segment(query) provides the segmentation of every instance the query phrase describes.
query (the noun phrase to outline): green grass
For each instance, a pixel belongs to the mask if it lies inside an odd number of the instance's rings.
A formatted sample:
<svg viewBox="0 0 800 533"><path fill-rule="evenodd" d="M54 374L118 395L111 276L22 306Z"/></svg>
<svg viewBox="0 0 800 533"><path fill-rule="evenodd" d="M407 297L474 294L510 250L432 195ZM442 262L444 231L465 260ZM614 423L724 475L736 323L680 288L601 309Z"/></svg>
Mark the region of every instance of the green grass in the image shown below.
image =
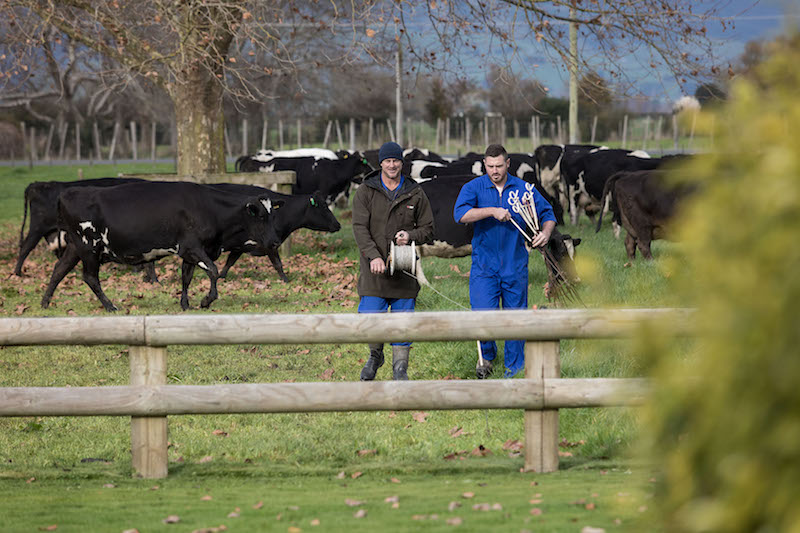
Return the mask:
<svg viewBox="0 0 800 533"><path fill-rule="evenodd" d="M461 531L520 530L576 531L585 525L619 530L641 517L650 474L628 456L637 430L636 409L562 409L559 434L564 444L561 471L545 477L519 473L523 459L506 443L523 440L522 411L433 411L420 423L408 412L379 412L255 415L172 416L169 422L169 479L156 482L131 479L129 421L121 417L0 418L0 519L3 531L27 531L58 523L58 531L187 530L224 524L231 530L287 530L291 525L307 531L316 517L326 530L366 530L390 522L393 530L450 529L446 518L462 517ZM207 311L196 308L209 285L206 276L198 273L190 290L193 313L354 313L358 256L347 211L338 211L344 229L334 235L300 231L293 236L293 256L282 258L291 283L282 284L267 258L243 257L219 287L220 297ZM363 344L281 345L169 346L168 381L173 384L262 383L289 381L356 381L368 351ZM55 259L41 244L29 257L22 279L10 275L16 258L24 187L35 180L78 178L74 167L0 168L0 317L30 316L105 315L100 303L74 271L58 287L49 310L38 305ZM655 242L656 262L625 267L625 247L606 229L596 234L584 219L583 225L561 230L584 239L578 248L581 297L588 307L652 307L676 304L670 298L670 275L658 258L680 253L680 246ZM127 385L129 358L126 346L63 347L0 347L0 387ZM167 259L157 264L161 284L147 284L125 266L105 265L100 272L104 288L123 314L178 314L180 285L179 262ZM564 377L626 377L643 375L643 363L625 340L565 340L560 344ZM412 379L473 379L476 355L473 342L414 343L409 374ZM469 257L452 259L424 258L424 271L438 293L423 287L417 305L419 311L460 310L468 305ZM85 167L83 177L172 170L142 164ZM541 289L547 277L542 262L531 260L530 305L550 306ZM367 518L355 519L344 498L366 499ZM477 495L451 514L446 507L469 490ZM537 493L543 493L542 515L531 515L529 500ZM503 511L472 511L475 502L501 503ZM394 510L382 499L400 494L400 510ZM170 513L181 516L181 526L160 523ZM572 503L583 498L598 503L591 511ZM390 379L390 364L379 370L378 379ZM482 446L490 452L488 458L471 454ZM242 510L238 518L226 518L237 506ZM397 476L401 484L386 481Z"/></svg>

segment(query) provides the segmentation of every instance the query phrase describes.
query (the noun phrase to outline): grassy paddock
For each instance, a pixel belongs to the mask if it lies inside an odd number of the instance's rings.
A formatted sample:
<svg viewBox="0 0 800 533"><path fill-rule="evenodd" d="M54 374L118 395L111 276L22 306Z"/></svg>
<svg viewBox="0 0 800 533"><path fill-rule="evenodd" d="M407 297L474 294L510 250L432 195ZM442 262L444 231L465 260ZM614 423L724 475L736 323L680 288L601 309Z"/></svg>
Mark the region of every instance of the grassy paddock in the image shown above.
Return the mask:
<svg viewBox="0 0 800 533"><path fill-rule="evenodd" d="M636 436L636 410L618 408L561 410L562 470L546 477L518 473L523 461L515 447L523 432L522 411L432 411L425 417L408 412L182 416L169 417L170 478L157 483L130 479L129 420L109 417L0 418L0 509L13 509L18 520L9 532L60 523L58 531L94 530L93 524L114 524L108 530L170 528L160 520L170 514L183 515L184 530L224 524L231 530L308 528L312 519L354 530L390 520L402 530L449 528L445 520L460 516L466 529L478 531L489 527L575 531L586 525L615 528L617 518L625 525L640 516L650 479L645 466L634 467L627 453ZM191 313L353 313L356 306L357 249L351 233L349 211L336 212L344 228L336 234L296 232L292 256L282 258L291 283L281 283L267 258L243 257L219 287L220 297L208 311L196 308L209 285L205 275L198 272L190 291ZM170 346L168 354L168 382L176 384L248 383L293 381L356 380L368 352L364 345ZM10 276L16 258L25 186L34 180L77 180L75 167L0 168L0 317L106 314L77 271L68 275L57 290L49 310L38 306L55 259L41 244L28 258L23 278ZM596 234L584 218L581 226L561 229L584 240L578 248L581 297L587 306L653 307L676 304L669 296L669 277L658 257L680 253L680 246L655 242L656 262L625 267L624 247L607 228ZM126 346L42 347L0 347L0 386L95 386L128 384L129 363ZM125 314L179 314L180 263L168 258L157 265L161 284L148 284L126 267L106 264L100 272L105 291ZM625 341L561 341L564 377L640 377L643 364ZM414 343L409 374L412 379L473 379L476 356L473 342ZM416 307L419 311L456 310L468 305L469 257L452 259L424 258L424 271L438 292L423 288ZM530 305L549 306L541 289L547 277L542 262L531 259ZM84 167L83 177L111 176L121 172L170 171L165 168L142 165ZM352 520L357 509L344 506L344 498L367 499L368 519ZM447 510L449 502L470 491L477 495L451 514ZM473 512L473 503L501 503L503 511ZM382 498L400 493L400 510L393 510ZM597 505L588 510L573 502L583 498ZM390 379L390 364L380 370L378 379ZM554 489L542 498L532 497L551 484ZM241 508L240 518L226 518L237 507ZM529 514L534 507L543 509L543 515ZM265 507L251 509L261 499ZM213 500L200 501L207 492Z"/></svg>

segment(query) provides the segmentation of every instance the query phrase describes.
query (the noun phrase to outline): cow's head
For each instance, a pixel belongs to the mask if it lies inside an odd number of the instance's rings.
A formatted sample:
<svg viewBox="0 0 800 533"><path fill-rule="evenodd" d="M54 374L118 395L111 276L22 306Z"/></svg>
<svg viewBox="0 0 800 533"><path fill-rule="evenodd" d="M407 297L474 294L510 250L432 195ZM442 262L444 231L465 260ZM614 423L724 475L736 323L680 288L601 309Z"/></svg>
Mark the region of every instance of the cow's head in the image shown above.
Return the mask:
<svg viewBox="0 0 800 533"><path fill-rule="evenodd" d="M305 211L303 217L305 222L304 227L314 230L329 232L336 232L341 229L341 225L328 206L325 197L320 191L316 191L313 195L308 195L308 201L305 206Z"/></svg>
<svg viewBox="0 0 800 533"><path fill-rule="evenodd" d="M248 239L254 241L259 246L270 249L278 247L281 243L275 229L273 217L274 211L281 208L285 201L281 199L272 199L265 195L248 201L245 206L244 226Z"/></svg>
<svg viewBox="0 0 800 533"><path fill-rule="evenodd" d="M579 282L580 280L576 270L574 262L575 254L575 249L581 242L581 238L574 238L568 234L562 234L556 230L554 230L548 243L549 250L557 262L569 282Z"/></svg>

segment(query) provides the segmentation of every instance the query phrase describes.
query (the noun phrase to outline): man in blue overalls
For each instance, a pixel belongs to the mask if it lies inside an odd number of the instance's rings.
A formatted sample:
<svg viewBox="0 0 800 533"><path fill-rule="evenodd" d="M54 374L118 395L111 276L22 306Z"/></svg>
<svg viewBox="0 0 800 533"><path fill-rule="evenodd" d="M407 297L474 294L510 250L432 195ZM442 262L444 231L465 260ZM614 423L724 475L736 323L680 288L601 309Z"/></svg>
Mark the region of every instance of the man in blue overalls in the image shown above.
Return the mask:
<svg viewBox="0 0 800 533"><path fill-rule="evenodd" d="M525 238L513 224L512 219L524 230L527 226L521 215L513 212L509 199L513 191L521 198L526 192L526 182L519 178L508 174L509 157L503 145L493 144L487 147L484 157L484 165L487 173L470 181L462 187L454 207L454 220L460 223L473 223L472 260L470 275L470 301L473 310L498 309L502 300L502 309L527 309L528 279L528 251ZM557 220L550 205L534 188L533 199L541 230L530 242L531 249L547 245ZM506 340L504 351L505 377L511 377L524 368L524 340ZM498 353L495 341L481 341L483 364L479 361L476 371L477 378L483 379L489 376L493 370L492 363Z"/></svg>

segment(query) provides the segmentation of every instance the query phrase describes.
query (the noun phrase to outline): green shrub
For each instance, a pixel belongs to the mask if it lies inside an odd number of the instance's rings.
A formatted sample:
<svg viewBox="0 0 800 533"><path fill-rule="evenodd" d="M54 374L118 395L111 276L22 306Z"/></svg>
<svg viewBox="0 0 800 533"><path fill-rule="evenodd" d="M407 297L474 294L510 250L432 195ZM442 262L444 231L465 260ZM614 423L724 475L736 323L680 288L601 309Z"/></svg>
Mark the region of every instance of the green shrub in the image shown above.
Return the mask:
<svg viewBox="0 0 800 533"><path fill-rule="evenodd" d="M682 263L671 268L685 303L697 309L696 327L699 333L691 356L676 357L671 342L642 341L649 352L655 355L654 370L660 385L647 411L645 432L663 473L656 499L668 531L800 531L800 509L795 500L800 481L800 332L797 315L800 310L800 247L796 244L800 229L800 91L800 50L785 50L762 65L760 86L743 79L733 84L730 101L713 117L702 114L697 125L715 130L716 155L693 162L687 172L701 182L705 192L687 208L678 225L685 245Z"/></svg>

